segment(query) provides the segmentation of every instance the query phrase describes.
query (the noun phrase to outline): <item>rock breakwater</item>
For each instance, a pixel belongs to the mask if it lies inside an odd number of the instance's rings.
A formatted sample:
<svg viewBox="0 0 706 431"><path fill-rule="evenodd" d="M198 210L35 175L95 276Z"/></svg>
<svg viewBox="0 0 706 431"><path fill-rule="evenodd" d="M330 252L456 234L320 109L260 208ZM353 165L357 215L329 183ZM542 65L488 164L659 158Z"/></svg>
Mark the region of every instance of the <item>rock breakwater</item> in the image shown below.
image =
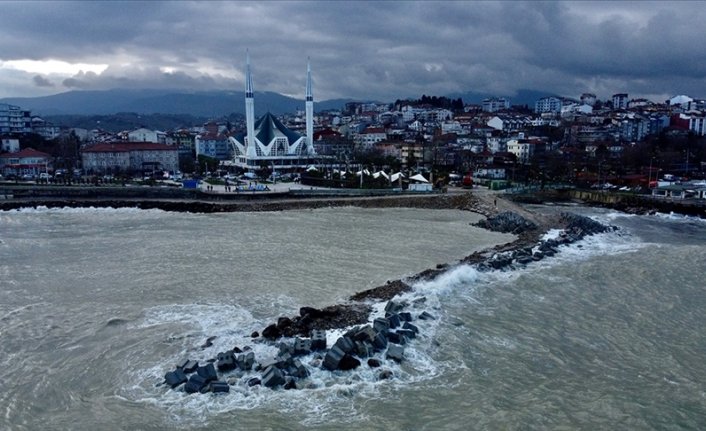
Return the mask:
<svg viewBox="0 0 706 431"><path fill-rule="evenodd" d="M405 348L418 342L425 329L425 322L436 318L423 308L426 298L421 297L409 304L395 298L402 293L413 291L412 284L417 280L431 280L454 266L441 265L436 268L423 271L409 279L389 281L384 285L358 293L350 297L348 302L320 309L302 306L298 316L279 318L260 333L252 334L253 342L269 344L277 348L278 353L272 357L256 358L250 347L234 348L207 359L203 365L190 358L183 360L172 370L166 373L164 382L172 388L188 393L205 392L229 392L229 386L239 385L244 388L260 385L271 388L300 389L313 386L305 381L315 368L335 372L345 372L366 365L371 368L382 368L376 375L378 379L394 378L394 374L386 365L389 361L400 362L405 360ZM507 271L526 266L559 253L561 249L590 235L611 231L614 227L606 226L587 217L563 212L556 221L562 229L555 238L539 239L538 226L515 213L499 213L486 226L493 229L506 229L526 235L517 241L475 253L458 263L474 265L479 271ZM372 318L373 304L386 301L384 317ZM330 347L327 343L327 330L346 330Z"/></svg>

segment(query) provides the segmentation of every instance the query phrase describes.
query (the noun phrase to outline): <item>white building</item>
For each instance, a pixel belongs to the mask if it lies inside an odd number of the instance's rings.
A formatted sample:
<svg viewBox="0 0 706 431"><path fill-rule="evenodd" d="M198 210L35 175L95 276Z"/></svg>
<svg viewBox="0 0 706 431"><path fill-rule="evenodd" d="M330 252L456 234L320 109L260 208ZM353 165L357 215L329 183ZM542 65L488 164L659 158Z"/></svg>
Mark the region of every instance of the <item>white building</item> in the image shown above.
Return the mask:
<svg viewBox="0 0 706 431"><path fill-rule="evenodd" d="M317 162L313 141L313 99L311 73L309 63L307 67L306 98L305 103L306 125L307 136L303 136L289 129L270 113L260 118L256 124L254 116L254 97L249 55L247 55L245 100L246 106L246 132L229 138L234 150L233 164L244 169L258 169L262 166L273 166L279 169L291 169L304 168Z"/></svg>
<svg viewBox="0 0 706 431"><path fill-rule="evenodd" d="M145 128L139 128L128 133L128 141L133 142L143 142L162 143L166 143L166 133L160 131L152 130Z"/></svg>
<svg viewBox="0 0 706 431"><path fill-rule="evenodd" d="M21 109L19 106L2 103L0 103L0 133L28 133L32 131L31 126L31 111Z"/></svg>
<svg viewBox="0 0 706 431"><path fill-rule="evenodd" d="M362 132L356 136L355 142L360 145L362 149L368 150L372 148L376 143L381 142L387 139L387 135L384 128L376 127L368 127Z"/></svg>
<svg viewBox="0 0 706 431"><path fill-rule="evenodd" d="M519 139L512 139L507 142L507 151L515 155L517 159L520 163L528 163L532 157L538 150L538 143L532 140L517 138Z"/></svg>
<svg viewBox="0 0 706 431"><path fill-rule="evenodd" d="M696 134L700 136L706 136L706 117L702 115L698 116L692 115L689 121L689 130L693 131Z"/></svg>
<svg viewBox="0 0 706 431"><path fill-rule="evenodd" d="M668 104L671 106L678 107L685 111L689 111L695 107L694 99L685 95L678 95L668 100Z"/></svg>
<svg viewBox="0 0 706 431"><path fill-rule="evenodd" d="M558 97L552 96L540 98L535 104L535 113L560 113L563 105L563 99Z"/></svg>
<svg viewBox="0 0 706 431"><path fill-rule="evenodd" d="M4 137L0 139L0 150L4 152L15 153L20 151L20 147L19 140L16 138Z"/></svg>
<svg viewBox="0 0 706 431"><path fill-rule="evenodd" d="M482 110L485 112L495 112L503 110L506 110L510 108L510 101L505 98L489 98L482 101Z"/></svg>

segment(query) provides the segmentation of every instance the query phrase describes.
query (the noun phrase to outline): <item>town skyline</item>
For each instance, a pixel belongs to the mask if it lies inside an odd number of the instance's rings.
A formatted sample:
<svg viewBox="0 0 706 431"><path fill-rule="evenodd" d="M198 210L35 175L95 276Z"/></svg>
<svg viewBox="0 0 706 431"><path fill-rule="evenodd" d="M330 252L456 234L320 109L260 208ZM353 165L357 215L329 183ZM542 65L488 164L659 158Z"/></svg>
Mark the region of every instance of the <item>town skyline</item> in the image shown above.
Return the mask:
<svg viewBox="0 0 706 431"><path fill-rule="evenodd" d="M315 2L222 3L162 2L35 3L31 2L5 2L0 23L10 36L0 43L0 98L45 96L73 90L140 89L172 89L184 91L240 91L244 88L245 52L250 51L255 91L270 91L297 98L304 98L307 57L311 58L316 101L343 98L386 101L428 94L449 95L471 92L512 98L521 90L535 90L572 98L589 91L604 100L616 92L660 102L680 93L702 98L706 82L706 48L695 42L701 40L705 10L702 2L557 2L539 3L501 2L334 2L323 8Z"/></svg>

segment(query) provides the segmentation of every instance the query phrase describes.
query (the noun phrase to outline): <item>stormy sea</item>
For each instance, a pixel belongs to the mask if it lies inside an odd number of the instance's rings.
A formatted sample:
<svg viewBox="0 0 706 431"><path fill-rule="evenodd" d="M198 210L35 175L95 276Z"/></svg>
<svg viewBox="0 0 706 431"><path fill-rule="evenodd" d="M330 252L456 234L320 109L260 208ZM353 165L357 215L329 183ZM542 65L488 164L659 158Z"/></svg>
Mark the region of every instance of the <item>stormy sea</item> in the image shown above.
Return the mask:
<svg viewBox="0 0 706 431"><path fill-rule="evenodd" d="M627 215L593 208L536 206L535 211L571 211L619 228L563 247L555 256L507 271L479 271L473 266L457 265L433 281L418 282L398 300L418 303L436 319L416 322L421 332L405 346L405 359L399 363L380 358L392 377L380 380L379 370L363 365L352 371L329 371L313 365L313 356L301 358L311 373L295 391L247 385L248 374L232 380L229 394L187 394L162 384L165 374L184 358L204 361L233 346L248 347L259 357L275 354L275 347L250 338L279 316L296 315L302 306L323 307L341 302L354 293L446 263L452 263L478 250L514 240L514 235L490 232L472 225L481 216L454 210L332 208L283 212L194 214L132 209L25 209L0 213L0 429L15 430L319 429L326 430L608 429L655 430L706 429L706 221L674 215ZM329 342L340 334L329 330Z"/></svg>

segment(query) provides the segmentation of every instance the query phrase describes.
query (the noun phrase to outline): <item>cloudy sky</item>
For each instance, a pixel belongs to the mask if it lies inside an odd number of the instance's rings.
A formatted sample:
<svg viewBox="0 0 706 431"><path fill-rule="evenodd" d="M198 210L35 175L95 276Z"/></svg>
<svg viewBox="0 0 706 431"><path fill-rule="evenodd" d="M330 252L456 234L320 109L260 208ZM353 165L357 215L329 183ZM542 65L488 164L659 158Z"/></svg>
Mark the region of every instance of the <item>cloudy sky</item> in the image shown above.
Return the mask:
<svg viewBox="0 0 706 431"><path fill-rule="evenodd" d="M677 93L706 98L706 2L480 2L462 1L446 2L362 1L302 2L117 2L3 1L0 5L0 97L45 95L74 90L121 88L165 88L185 90L243 90L246 49L250 54L255 91L272 91L299 97L303 96L307 57L311 58L315 100L343 97L382 100L471 91L512 97L521 88L575 97L588 90L605 99L617 91L661 101Z"/></svg>

